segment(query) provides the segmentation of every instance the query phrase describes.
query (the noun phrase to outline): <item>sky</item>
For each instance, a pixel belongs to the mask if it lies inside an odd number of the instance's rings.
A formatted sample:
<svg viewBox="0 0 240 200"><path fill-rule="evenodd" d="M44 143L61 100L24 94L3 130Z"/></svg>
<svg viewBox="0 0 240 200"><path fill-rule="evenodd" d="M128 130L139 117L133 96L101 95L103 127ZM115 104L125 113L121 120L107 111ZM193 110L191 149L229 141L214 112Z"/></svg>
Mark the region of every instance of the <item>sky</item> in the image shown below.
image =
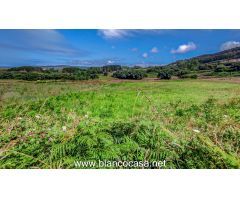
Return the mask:
<svg viewBox="0 0 240 200"><path fill-rule="evenodd" d="M204 54L214 53L220 51L240 46L240 30L192 30L188 29L184 30L139 29L89 29L71 29L57 30L37 29L33 30L27 29L15 29L8 30L0 29L0 66L5 67L29 65L38 66L64 65L81 66L98 66L116 64L133 66L163 65L179 60L185 59Z"/></svg>

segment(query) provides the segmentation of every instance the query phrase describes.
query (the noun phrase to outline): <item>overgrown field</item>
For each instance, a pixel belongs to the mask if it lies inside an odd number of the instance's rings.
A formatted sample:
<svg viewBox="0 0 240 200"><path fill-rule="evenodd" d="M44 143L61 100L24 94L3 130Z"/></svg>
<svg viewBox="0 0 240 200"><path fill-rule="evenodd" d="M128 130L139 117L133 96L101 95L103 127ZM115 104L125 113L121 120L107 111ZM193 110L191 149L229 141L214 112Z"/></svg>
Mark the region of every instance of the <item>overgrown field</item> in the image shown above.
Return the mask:
<svg viewBox="0 0 240 200"><path fill-rule="evenodd" d="M5 80L0 80L0 168L76 168L74 161L96 161L100 160L119 161L155 161L166 160L166 168L240 168L240 83L235 83L220 81L192 80L148 81L119 81L105 80L66 82L29 82Z"/></svg>

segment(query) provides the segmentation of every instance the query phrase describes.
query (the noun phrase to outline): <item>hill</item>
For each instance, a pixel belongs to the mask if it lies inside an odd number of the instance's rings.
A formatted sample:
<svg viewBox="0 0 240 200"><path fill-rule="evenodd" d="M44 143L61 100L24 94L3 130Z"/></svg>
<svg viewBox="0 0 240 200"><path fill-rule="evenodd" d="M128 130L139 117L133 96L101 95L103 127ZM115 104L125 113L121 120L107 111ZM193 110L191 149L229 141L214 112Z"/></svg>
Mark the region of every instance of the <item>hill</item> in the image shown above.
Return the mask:
<svg viewBox="0 0 240 200"><path fill-rule="evenodd" d="M237 48L234 48L226 50L211 54L206 54L195 57L189 59L181 60L169 64L170 66L173 65L183 62L189 62L196 61L201 64L206 64L219 62L223 63L230 62L240 62L240 47L235 47Z"/></svg>
<svg viewBox="0 0 240 200"><path fill-rule="evenodd" d="M176 61L176 62L166 65L163 70L167 71L173 75L180 77L185 77L187 73L188 74L194 74L198 76L214 76L218 77L233 76L240 76L240 47L239 47L231 49L211 54L202 55L188 59ZM187 75L188 78L190 76L188 75Z"/></svg>
<svg viewBox="0 0 240 200"><path fill-rule="evenodd" d="M238 47L231 49L227 50L212 54L208 54L199 56L192 59L196 59L201 63L219 62L239 62L240 60L240 47Z"/></svg>

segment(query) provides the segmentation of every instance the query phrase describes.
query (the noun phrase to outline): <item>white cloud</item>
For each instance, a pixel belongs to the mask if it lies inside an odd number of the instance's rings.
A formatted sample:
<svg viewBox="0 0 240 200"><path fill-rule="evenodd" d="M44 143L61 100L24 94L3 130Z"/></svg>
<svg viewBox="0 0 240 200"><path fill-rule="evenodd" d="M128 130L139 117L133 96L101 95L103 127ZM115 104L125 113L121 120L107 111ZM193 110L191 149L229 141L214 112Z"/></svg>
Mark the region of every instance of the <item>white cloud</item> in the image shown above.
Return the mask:
<svg viewBox="0 0 240 200"><path fill-rule="evenodd" d="M95 59L79 60L78 59L72 60L66 64L72 65L76 65L89 66L98 66L107 65L116 64L125 63L122 60L122 59L115 57L111 57L113 58L107 58Z"/></svg>
<svg viewBox="0 0 240 200"><path fill-rule="evenodd" d="M0 33L0 37L3 39L0 43L0 48L5 48L24 51L39 52L62 54L75 54L79 53L79 50L73 47L64 37L61 33L55 30L49 30L45 29L35 30L27 29L29 30L10 30L4 31Z"/></svg>
<svg viewBox="0 0 240 200"><path fill-rule="evenodd" d="M68 40L64 36L61 32L56 30L38 29L30 30L32 29L18 29L16 30L4 30L0 31L0 65L20 66L21 65L53 65L62 64L66 62L70 59L80 58L87 56L90 52L80 49Z"/></svg>
<svg viewBox="0 0 240 200"><path fill-rule="evenodd" d="M148 55L147 53L143 53L142 55L145 59L146 57L147 59Z"/></svg>
<svg viewBox="0 0 240 200"><path fill-rule="evenodd" d="M220 50L223 50L221 51L231 49L236 47L240 47L240 42L236 41L228 41L224 43L223 43L220 48Z"/></svg>
<svg viewBox="0 0 240 200"><path fill-rule="evenodd" d="M130 34L131 33L127 31L129 30L115 29L102 29L97 32L102 36L107 39L112 39L117 38L115 39L126 37L124 36L129 36Z"/></svg>
<svg viewBox="0 0 240 200"><path fill-rule="evenodd" d="M157 47L153 47L151 50L151 53L158 53L158 48Z"/></svg>
<svg viewBox="0 0 240 200"><path fill-rule="evenodd" d="M183 44L181 45L176 49L171 50L171 53L176 54L181 54L186 53L190 51L194 50L198 47L192 42L188 42L188 44Z"/></svg>
<svg viewBox="0 0 240 200"><path fill-rule="evenodd" d="M154 35L158 34L162 34L168 32L169 32L169 30L165 30L151 29L99 29L98 32L99 35L106 39L117 39L132 36L140 34L154 34Z"/></svg>
<svg viewBox="0 0 240 200"><path fill-rule="evenodd" d="M109 60L108 59L107 64L114 64L115 62L111 60Z"/></svg>

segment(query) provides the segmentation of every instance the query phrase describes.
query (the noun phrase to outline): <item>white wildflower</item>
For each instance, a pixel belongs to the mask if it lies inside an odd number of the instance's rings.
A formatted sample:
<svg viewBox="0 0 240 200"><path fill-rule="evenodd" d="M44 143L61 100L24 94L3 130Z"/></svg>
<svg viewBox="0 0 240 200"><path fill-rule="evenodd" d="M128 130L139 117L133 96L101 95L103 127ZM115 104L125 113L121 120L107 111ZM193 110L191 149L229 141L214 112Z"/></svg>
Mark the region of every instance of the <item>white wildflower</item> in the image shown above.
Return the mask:
<svg viewBox="0 0 240 200"><path fill-rule="evenodd" d="M197 129L193 129L193 130L195 133L199 133L201 132Z"/></svg>
<svg viewBox="0 0 240 200"><path fill-rule="evenodd" d="M62 129L65 133L67 129L67 127L66 126L62 126Z"/></svg>
<svg viewBox="0 0 240 200"><path fill-rule="evenodd" d="M34 116L38 119L40 119L42 117L39 115Z"/></svg>

